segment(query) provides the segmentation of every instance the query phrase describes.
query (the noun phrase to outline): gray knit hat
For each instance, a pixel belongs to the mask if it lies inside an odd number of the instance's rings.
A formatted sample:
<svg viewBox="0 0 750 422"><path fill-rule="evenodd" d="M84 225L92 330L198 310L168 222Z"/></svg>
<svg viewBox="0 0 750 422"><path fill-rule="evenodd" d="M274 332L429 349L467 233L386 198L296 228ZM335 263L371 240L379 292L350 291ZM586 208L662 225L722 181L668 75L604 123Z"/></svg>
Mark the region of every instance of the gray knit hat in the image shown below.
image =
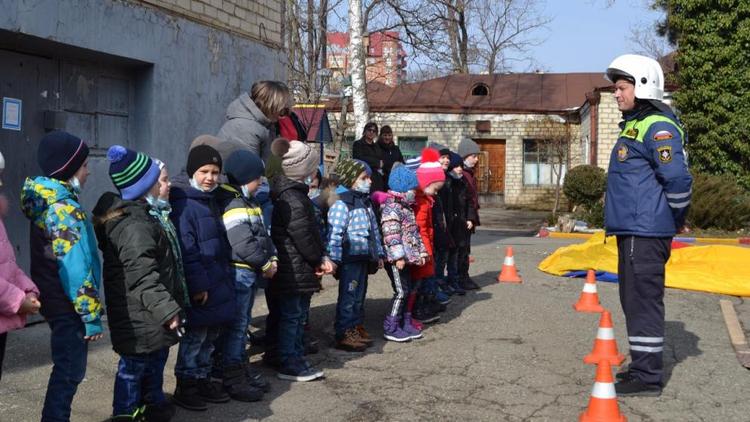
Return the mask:
<svg viewBox="0 0 750 422"><path fill-rule="evenodd" d="M461 139L458 148L458 153L463 159L470 155L475 154L480 154L480 149L478 144L471 139L466 137Z"/></svg>
<svg viewBox="0 0 750 422"><path fill-rule="evenodd" d="M315 153L311 147L304 142L294 140L290 141L284 138L278 138L271 144L271 150L274 155L281 158L281 165L283 173L291 179L298 181L302 181L308 176L312 175L317 169L319 162L319 158Z"/></svg>

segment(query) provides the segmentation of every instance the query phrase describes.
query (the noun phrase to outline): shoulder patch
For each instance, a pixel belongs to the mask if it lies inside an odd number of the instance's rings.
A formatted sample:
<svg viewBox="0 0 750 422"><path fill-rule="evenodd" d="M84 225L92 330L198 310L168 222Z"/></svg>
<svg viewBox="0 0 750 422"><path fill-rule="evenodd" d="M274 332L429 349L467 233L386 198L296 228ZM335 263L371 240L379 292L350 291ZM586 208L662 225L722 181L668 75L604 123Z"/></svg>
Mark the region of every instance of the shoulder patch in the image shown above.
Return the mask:
<svg viewBox="0 0 750 422"><path fill-rule="evenodd" d="M660 130L653 135L653 139L656 141L662 141L671 139L675 136L672 133L666 130Z"/></svg>
<svg viewBox="0 0 750 422"><path fill-rule="evenodd" d="M628 150L627 146L623 144L618 148L617 153L618 160L622 162L626 160L628 156Z"/></svg>
<svg viewBox="0 0 750 422"><path fill-rule="evenodd" d="M665 147L661 147L657 148L657 150L659 155L659 159L661 163L668 163L672 161L672 147L670 146L663 146Z"/></svg>

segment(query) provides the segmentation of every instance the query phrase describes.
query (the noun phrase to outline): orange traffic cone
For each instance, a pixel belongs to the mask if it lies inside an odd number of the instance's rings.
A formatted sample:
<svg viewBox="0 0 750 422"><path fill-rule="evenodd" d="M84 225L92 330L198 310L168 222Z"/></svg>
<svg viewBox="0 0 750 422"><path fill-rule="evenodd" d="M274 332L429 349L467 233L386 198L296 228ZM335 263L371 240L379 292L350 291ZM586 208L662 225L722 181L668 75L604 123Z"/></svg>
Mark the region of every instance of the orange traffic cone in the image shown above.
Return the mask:
<svg viewBox="0 0 750 422"><path fill-rule="evenodd" d="M585 364L597 364L604 359L612 366L619 366L626 357L618 352L616 340L614 338L612 321L610 312L604 310L601 315L597 335L592 352L583 359Z"/></svg>
<svg viewBox="0 0 750 422"><path fill-rule="evenodd" d="M579 416L579 422L626 422L627 418L620 413L610 365L606 360L598 362L595 381L587 409Z"/></svg>
<svg viewBox="0 0 750 422"><path fill-rule="evenodd" d="M506 256L500 273L497 278L498 282L509 283L522 283L521 279L517 272L514 261L512 246L508 246L506 250Z"/></svg>
<svg viewBox="0 0 750 422"><path fill-rule="evenodd" d="M600 305L597 291L595 273L593 270L588 270L586 281L581 294L577 303L572 306L578 312L600 312L604 311L603 307Z"/></svg>

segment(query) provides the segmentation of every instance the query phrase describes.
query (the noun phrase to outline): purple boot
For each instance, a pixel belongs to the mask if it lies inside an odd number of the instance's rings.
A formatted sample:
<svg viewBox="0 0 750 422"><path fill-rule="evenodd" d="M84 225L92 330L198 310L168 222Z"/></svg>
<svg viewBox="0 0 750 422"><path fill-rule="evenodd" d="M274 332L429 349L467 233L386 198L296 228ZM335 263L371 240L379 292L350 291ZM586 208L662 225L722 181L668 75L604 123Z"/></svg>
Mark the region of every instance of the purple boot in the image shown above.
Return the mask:
<svg viewBox="0 0 750 422"><path fill-rule="evenodd" d="M399 322L397 317L387 316L383 324L384 328L384 339L397 342L409 342L412 337L399 326Z"/></svg>
<svg viewBox="0 0 750 422"><path fill-rule="evenodd" d="M423 337L422 332L412 324L412 320L411 313L408 312L404 314L403 321L403 330L408 334L410 339L418 339Z"/></svg>

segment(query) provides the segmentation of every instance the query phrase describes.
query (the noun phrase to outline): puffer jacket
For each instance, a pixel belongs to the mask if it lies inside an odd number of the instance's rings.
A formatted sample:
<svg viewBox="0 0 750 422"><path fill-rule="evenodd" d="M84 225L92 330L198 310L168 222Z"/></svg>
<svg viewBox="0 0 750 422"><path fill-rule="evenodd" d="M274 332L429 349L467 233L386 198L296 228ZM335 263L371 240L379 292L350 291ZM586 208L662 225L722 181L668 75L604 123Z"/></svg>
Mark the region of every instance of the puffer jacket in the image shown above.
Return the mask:
<svg viewBox="0 0 750 422"><path fill-rule="evenodd" d="M166 234L158 221L149 214L149 205L143 202L125 201L111 191L101 196L93 212L96 233L103 256L103 280L108 321L113 349L119 354L129 355L150 353L175 344L179 341L174 330L169 330L164 326L185 307L185 293L176 273L176 261Z"/></svg>
<svg viewBox="0 0 750 422"><path fill-rule="evenodd" d="M314 206L308 196L308 187L304 183L292 180L283 175L278 175L271 181L271 195L273 202L271 237L276 248L278 260L278 270L273 280L269 282L266 292L272 294L292 294L313 293L319 291L321 286L319 278L315 274L316 268L322 264L325 253L324 245L316 221Z"/></svg>
<svg viewBox="0 0 750 422"><path fill-rule="evenodd" d="M197 327L216 326L231 321L236 315L234 292L234 281L229 271L230 248L221 218L221 212L213 192L203 192L191 187L183 188L173 186L170 191L170 202L172 206L171 218L177 231L183 256L183 262L188 291L191 298L197 293L208 292L208 298L205 304L192 303L187 310L187 325Z"/></svg>
<svg viewBox="0 0 750 422"><path fill-rule="evenodd" d="M13 246L8 239L6 230L4 224L0 220L0 333L4 333L24 327L26 323L26 315L18 315L17 313L27 294L32 293L39 295L39 291L36 286L17 265Z"/></svg>
<svg viewBox="0 0 750 422"><path fill-rule="evenodd" d="M420 258L427 258L428 254L422 240L413 210L405 201L402 193L389 191L387 197L381 207L381 225L388 262L394 263L402 258L410 265L415 265L419 263Z"/></svg>
<svg viewBox="0 0 750 422"><path fill-rule="evenodd" d="M274 246L263 220L261 207L254 198L247 198L234 186L227 184L223 184L216 191L217 200L222 211L222 218L231 250L231 257L232 265L242 268L246 268L258 272L263 272L270 268L276 259Z"/></svg>
<svg viewBox="0 0 750 422"><path fill-rule="evenodd" d="M428 278L434 276L434 265L433 260L434 256L433 247L434 235L432 219L432 207L434 203L434 199L426 195L421 191L417 191L416 201L413 207L418 228L419 228L420 235L426 251L425 264L421 266L411 266L411 275L413 280L419 280Z"/></svg>
<svg viewBox="0 0 750 422"><path fill-rule="evenodd" d="M467 228L468 215L470 214L474 204L468 199L468 189L464 178L456 179L449 175L451 187L452 203L452 214L449 218L449 231L455 247L464 247L468 246L470 236L470 232Z"/></svg>
<svg viewBox="0 0 750 422"><path fill-rule="evenodd" d="M348 190L346 192L339 194L339 200L335 202L328 212L328 238L327 247L328 255L336 264L361 261L376 262L380 259L385 257L380 232L369 194Z"/></svg>
<svg viewBox="0 0 750 422"><path fill-rule="evenodd" d="M226 115L226 121L217 134L218 138L225 142L236 145L240 145L257 154L266 162L270 154L270 144L277 134L275 124L268 119L253 101L247 93L243 93L228 105ZM227 152L235 148L226 147ZM223 160L227 158L222 155Z"/></svg>
<svg viewBox="0 0 750 422"><path fill-rule="evenodd" d="M89 218L78 201L77 193L69 183L46 177L41 176L25 180L21 194L21 207L24 214L30 221L31 276L39 288L41 306L40 313L47 318L73 313L77 313L84 324L86 336L91 336L102 332L101 317L102 308L99 294L101 269L94 230Z"/></svg>

